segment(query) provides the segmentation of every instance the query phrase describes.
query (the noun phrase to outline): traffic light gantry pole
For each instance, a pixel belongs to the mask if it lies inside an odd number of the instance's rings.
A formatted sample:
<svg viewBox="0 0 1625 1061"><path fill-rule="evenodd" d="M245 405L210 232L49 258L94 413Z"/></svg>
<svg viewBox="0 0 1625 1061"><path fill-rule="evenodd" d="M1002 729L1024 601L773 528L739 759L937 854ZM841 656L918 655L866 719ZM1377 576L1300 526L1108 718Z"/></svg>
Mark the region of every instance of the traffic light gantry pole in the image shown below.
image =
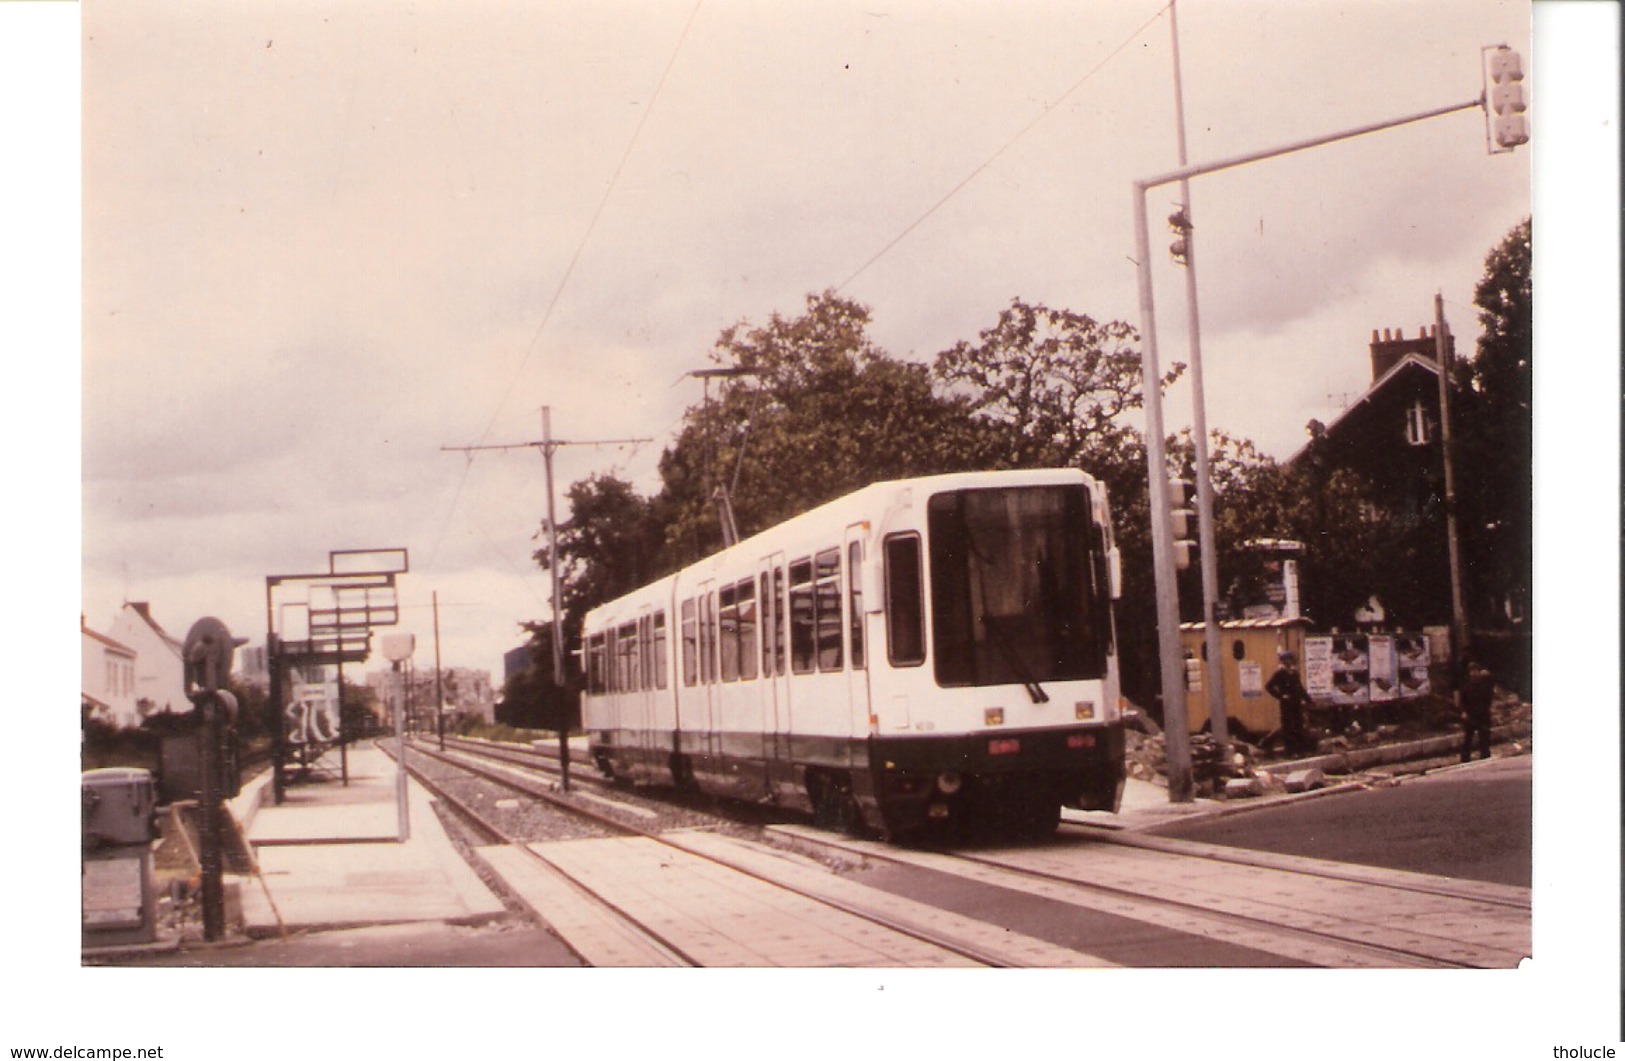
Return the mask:
<svg viewBox="0 0 1625 1061"><path fill-rule="evenodd" d="M1150 189L1204 175L1473 108L1487 107L1486 93L1471 100L1206 163L1187 165L1133 183L1133 200L1139 297L1142 326L1142 382L1146 407L1148 480L1158 627L1158 641L1170 802L1190 802L1194 797L1185 693L1186 672L1179 641L1179 615L1170 506L1167 488L1166 437L1163 420L1146 197Z"/></svg>

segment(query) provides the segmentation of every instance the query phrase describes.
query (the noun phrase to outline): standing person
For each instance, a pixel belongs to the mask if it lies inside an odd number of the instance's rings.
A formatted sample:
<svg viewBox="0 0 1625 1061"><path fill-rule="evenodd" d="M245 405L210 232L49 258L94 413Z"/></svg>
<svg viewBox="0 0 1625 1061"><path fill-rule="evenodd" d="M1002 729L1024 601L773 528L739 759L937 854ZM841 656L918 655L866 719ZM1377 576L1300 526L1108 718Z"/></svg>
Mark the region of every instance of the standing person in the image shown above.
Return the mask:
<svg viewBox="0 0 1625 1061"><path fill-rule="evenodd" d="M1494 690L1494 679L1490 672L1475 662L1468 665L1467 676L1460 693L1462 714L1464 722L1464 736L1460 762L1465 763L1471 761L1474 739L1476 735L1483 759L1491 758L1491 706Z"/></svg>
<svg viewBox="0 0 1625 1061"><path fill-rule="evenodd" d="M1303 751L1307 745L1304 728L1304 713L1310 699L1298 673L1295 655L1289 651L1279 653L1279 667L1265 685L1265 691L1278 701L1282 729L1287 751L1293 754Z"/></svg>

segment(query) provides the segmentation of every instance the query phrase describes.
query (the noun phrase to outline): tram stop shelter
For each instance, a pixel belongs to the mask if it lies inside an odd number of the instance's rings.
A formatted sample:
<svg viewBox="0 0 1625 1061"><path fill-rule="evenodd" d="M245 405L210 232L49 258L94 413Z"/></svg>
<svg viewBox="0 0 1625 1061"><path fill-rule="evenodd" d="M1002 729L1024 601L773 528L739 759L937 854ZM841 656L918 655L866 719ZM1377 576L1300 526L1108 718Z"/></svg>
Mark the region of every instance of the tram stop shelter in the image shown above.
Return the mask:
<svg viewBox="0 0 1625 1061"><path fill-rule="evenodd" d="M1279 652L1292 651L1300 661L1304 658L1304 640L1311 624L1307 617L1229 620L1220 623L1221 672L1226 716L1255 733L1264 734L1280 727L1279 704L1263 688L1279 664ZM1206 678L1205 624L1196 622L1181 624L1180 635L1187 675L1186 708L1190 731L1199 731L1209 719L1205 682Z"/></svg>

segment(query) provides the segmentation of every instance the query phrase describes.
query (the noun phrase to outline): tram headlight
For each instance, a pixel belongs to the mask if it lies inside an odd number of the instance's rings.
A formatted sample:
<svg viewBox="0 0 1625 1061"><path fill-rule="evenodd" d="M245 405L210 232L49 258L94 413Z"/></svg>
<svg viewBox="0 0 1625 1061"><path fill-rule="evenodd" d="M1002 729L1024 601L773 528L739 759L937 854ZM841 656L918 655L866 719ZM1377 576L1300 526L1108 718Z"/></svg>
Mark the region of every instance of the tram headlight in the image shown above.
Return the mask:
<svg viewBox="0 0 1625 1061"><path fill-rule="evenodd" d="M963 777L956 771L946 771L938 775L936 782L937 790L946 795L952 795L961 789L963 782Z"/></svg>

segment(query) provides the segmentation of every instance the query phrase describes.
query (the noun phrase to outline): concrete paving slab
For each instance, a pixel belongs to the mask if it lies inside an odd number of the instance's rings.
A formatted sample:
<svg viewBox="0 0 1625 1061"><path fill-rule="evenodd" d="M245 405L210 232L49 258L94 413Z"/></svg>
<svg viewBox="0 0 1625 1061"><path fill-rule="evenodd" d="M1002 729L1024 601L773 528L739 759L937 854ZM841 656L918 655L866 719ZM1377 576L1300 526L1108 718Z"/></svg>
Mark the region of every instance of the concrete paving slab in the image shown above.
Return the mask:
<svg viewBox="0 0 1625 1061"><path fill-rule="evenodd" d="M289 931L426 921L472 924L501 917L506 909L472 870L441 827L426 790L412 781L408 785L408 839L399 842L393 761L376 749L358 747L350 752L351 785L328 782L292 787L283 806L262 805L253 815L247 831L261 877L240 881L245 928L250 936L273 936Z"/></svg>

